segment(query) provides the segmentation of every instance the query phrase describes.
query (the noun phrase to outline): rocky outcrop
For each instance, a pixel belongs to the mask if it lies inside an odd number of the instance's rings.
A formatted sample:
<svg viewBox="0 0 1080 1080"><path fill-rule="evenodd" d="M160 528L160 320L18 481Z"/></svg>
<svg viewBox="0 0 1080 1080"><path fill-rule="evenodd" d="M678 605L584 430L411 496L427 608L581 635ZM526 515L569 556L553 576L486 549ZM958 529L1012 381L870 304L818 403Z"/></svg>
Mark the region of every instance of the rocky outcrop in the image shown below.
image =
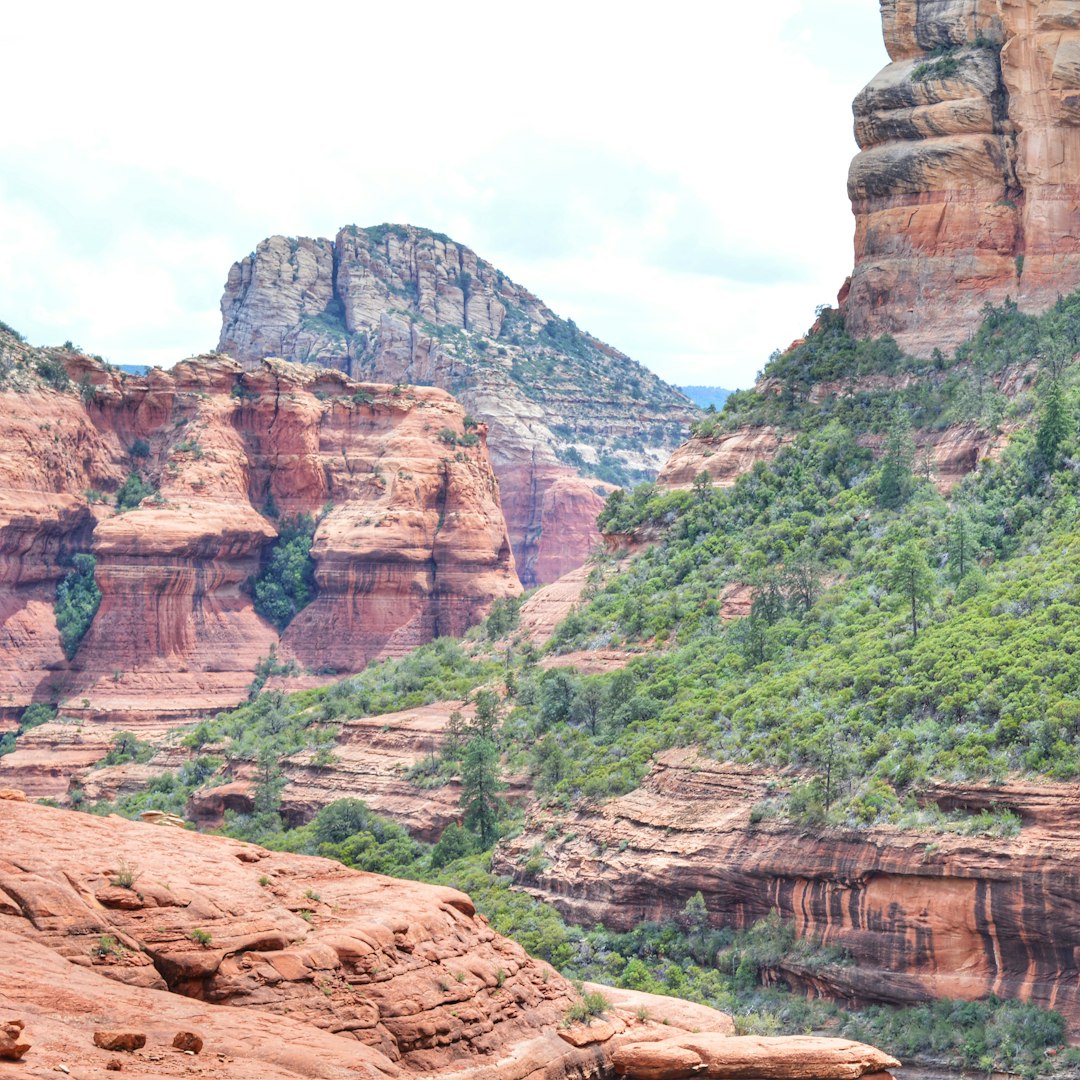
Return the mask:
<svg viewBox="0 0 1080 1080"><path fill-rule="evenodd" d="M761 812L780 777L750 768L706 760L690 750L661 753L640 790L555 820L536 813L523 835L498 848L494 871L513 874L521 888L550 901L575 922L627 930L644 920L662 920L677 915L695 892L702 892L713 924L745 928L774 911L795 925L797 933L849 951L853 962L783 967L772 976L808 993L827 994L850 1002L885 1001L906 1004L936 998L1016 997L1061 1011L1073 1033L1080 1031L1080 923L1076 909L1076 883L1080 874L1080 822L1075 785L941 785L926 794L945 810L977 813L992 806L1012 810L1024 822L1020 835L1012 839L907 831L888 826L810 831ZM543 850L544 868L536 872L536 851Z"/></svg>
<svg viewBox="0 0 1080 1080"><path fill-rule="evenodd" d="M770 426L739 428L721 435L694 436L674 452L657 477L658 487L688 490L703 473L712 485L728 488L758 462L770 462L794 437ZM997 431L991 431L969 422L938 430L917 430L912 433L914 469L927 476L942 493L946 493L983 462L999 458L1015 425L1005 424ZM858 437L859 444L880 455L885 439L884 435L869 434Z"/></svg>
<svg viewBox="0 0 1080 1080"><path fill-rule="evenodd" d="M792 435L767 427L741 428L731 432L713 436L695 436L678 448L667 461L657 477L657 485L667 488L689 488L698 476L705 472L711 484L723 487L732 485L758 461L769 462L786 445L792 441Z"/></svg>
<svg viewBox="0 0 1080 1080"><path fill-rule="evenodd" d="M731 1018L700 1006L673 1002L660 1023L646 1018L639 996L621 992L594 1024L559 1025L579 995L564 978L491 930L462 892L351 871L329 860L276 853L230 840L111 818L103 819L16 801L4 803L5 850L0 860L0 1015L19 1015L11 1040L36 1069L96 1076L116 1050L125 1051L123 1070L140 1075L190 1075L192 1045L224 1076L388 1078L415 1074L496 1080L587 1079L610 1075L612 1056L621 1045L691 1033L674 1025L681 1011L703 1030L730 1034ZM35 1038L20 1038L24 1023Z"/></svg>
<svg viewBox="0 0 1080 1080"><path fill-rule="evenodd" d="M856 222L854 271L841 296L847 328L856 338L891 333L906 351L922 356L960 344L978 325L984 303L1013 298L1024 311L1041 311L1080 285L1080 238L1075 227L1080 189L1080 25L1071 4L1045 0L881 0L884 37L892 62L855 98L855 132L861 151L851 165L848 187Z"/></svg>
<svg viewBox="0 0 1080 1080"><path fill-rule="evenodd" d="M441 634L459 634L484 614L493 599L520 592L482 425L466 433L464 409L438 388L355 384L341 373L273 361L246 372L236 362L214 355L131 378L80 354L39 356L73 379L72 389L57 389L19 369L0 393L0 702L9 719L30 702L62 703L69 718L86 719L106 713L115 727L138 727L142 716L161 727L242 701L258 664L272 652L298 672L352 672L379 656L398 655ZM278 531L272 514L319 516L312 549L316 595L282 633L255 612L247 581L258 572ZM64 655L54 613L55 590L77 552L93 554L101 605L70 663ZM113 496L133 471L154 491L138 508L118 513Z"/></svg>
<svg viewBox="0 0 1080 1080"><path fill-rule="evenodd" d="M725 1037L711 1032L622 1047L615 1051L613 1059L617 1075L636 1080L676 1080L696 1076L729 1080L759 1080L766 1077L776 1080L854 1080L867 1075L884 1078L889 1076L888 1069L899 1067L900 1061L873 1048L846 1040L808 1036L783 1038L755 1036Z"/></svg>
<svg viewBox="0 0 1080 1080"><path fill-rule="evenodd" d="M503 505L521 580L528 586L553 580L582 563L599 538L594 524L608 486L594 478L619 473L630 480L654 475L697 412L687 398L618 351L577 329L472 251L442 235L410 226L385 225L371 228L345 227L331 240L274 236L261 242L254 253L232 266L221 303L223 322L218 348L250 366L270 356L340 368L354 377L381 382L435 385L448 390L489 427L492 461L501 484Z"/></svg>

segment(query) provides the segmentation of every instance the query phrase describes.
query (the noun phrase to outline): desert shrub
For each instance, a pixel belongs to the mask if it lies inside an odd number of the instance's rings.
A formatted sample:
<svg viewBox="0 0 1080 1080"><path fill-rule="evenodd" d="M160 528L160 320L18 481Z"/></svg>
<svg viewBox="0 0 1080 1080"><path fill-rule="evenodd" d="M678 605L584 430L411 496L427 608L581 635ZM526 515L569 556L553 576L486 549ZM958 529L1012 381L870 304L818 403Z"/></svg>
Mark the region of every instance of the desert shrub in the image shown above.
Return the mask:
<svg viewBox="0 0 1080 1080"><path fill-rule="evenodd" d="M140 506L144 499L152 497L158 494L158 490L155 486L135 472L131 471L116 494L116 505L119 511L131 510Z"/></svg>

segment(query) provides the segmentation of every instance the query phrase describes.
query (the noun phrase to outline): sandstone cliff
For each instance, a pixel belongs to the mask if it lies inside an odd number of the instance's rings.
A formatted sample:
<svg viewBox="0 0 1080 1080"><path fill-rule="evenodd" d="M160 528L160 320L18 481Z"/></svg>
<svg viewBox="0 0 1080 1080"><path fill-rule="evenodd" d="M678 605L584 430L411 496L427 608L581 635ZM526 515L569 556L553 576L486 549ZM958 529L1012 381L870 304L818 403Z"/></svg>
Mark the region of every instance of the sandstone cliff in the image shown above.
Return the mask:
<svg viewBox="0 0 1080 1080"><path fill-rule="evenodd" d="M791 1062L801 1057L804 1076L852 1080L898 1063L870 1047L833 1040L726 1040L733 1030L730 1017L701 1006L621 990L595 1024L566 1024L564 1017L579 995L564 978L491 930L462 892L351 871L329 860L283 854L174 828L80 815L30 804L9 790L0 794L6 848L0 863L0 1007L22 1027L18 1051L32 1070L96 1077L116 1068L135 1076L354 1077L380 1078L416 1075L497 1080L589 1080L611 1075L616 1052L621 1075L674 1077L684 1051L675 1040L692 1036L699 1059L744 1065L749 1055L761 1077L791 1077ZM650 1060L668 1063L663 1073L639 1071ZM659 1043L652 1059L645 1046Z"/></svg>
<svg viewBox="0 0 1080 1080"><path fill-rule="evenodd" d="M275 236L261 242L254 253L232 266L221 303L223 324L218 348L249 366L271 356L341 368L356 378L441 386L489 426L489 444L521 581L527 585L552 581L580 564L599 539L594 523L608 481L626 482L653 476L697 412L687 398L618 351L579 330L467 248L442 235L409 226L385 225L372 228L345 227L331 240Z"/></svg>
<svg viewBox="0 0 1080 1080"><path fill-rule="evenodd" d="M576 923L629 929L641 921L674 917L697 890L702 892L715 925L746 927L776 909L801 934L849 950L854 962L809 970L792 968L774 973L794 987L854 1002L881 1001L912 1003L935 997L974 999L992 994L1030 1000L1062 1012L1074 1032L1080 1031L1079 940L1075 885L1080 864L1080 824L1073 785L940 786L926 794L944 808L977 812L991 806L1008 807L1021 816L1024 828L1016 839L922 834L893 828L807 830L755 813L780 778L765 771L707 760L686 749L660 754L646 782L635 792L554 820L537 814L524 834L497 849L495 872L514 874L519 886L553 903ZM542 848L545 867L532 877L521 868Z"/></svg>
<svg viewBox="0 0 1080 1080"><path fill-rule="evenodd" d="M855 132L861 151L850 166L849 193L856 219L855 269L841 297L848 328L856 338L892 333L906 351L926 356L937 346L946 351L963 341L977 326L983 304L1013 297L1024 311L1040 311L1080 285L1080 239L1075 228L1080 197L1080 25L1073 4L1047 0L881 0L884 37L892 61L854 100Z"/></svg>
<svg viewBox="0 0 1080 1080"><path fill-rule="evenodd" d="M60 702L86 716L107 712L120 726L148 712L159 725L242 701L258 664L276 647L278 660L321 672L356 671L377 656L397 655L440 634L459 634L485 613L492 599L520 592L482 429L466 433L464 410L443 391L428 387L359 386L339 373L274 362L245 373L238 363L215 355L129 378L79 354L38 354L16 368L0 391L0 703L9 713L33 702ZM321 514L312 547L316 595L282 633L255 612L246 582L258 571L278 531L269 512ZM55 589L79 551L93 554L101 605L71 662L65 659L54 612ZM132 471L155 493L125 513L114 508L115 494ZM39 361L52 375L60 390L34 374Z"/></svg>

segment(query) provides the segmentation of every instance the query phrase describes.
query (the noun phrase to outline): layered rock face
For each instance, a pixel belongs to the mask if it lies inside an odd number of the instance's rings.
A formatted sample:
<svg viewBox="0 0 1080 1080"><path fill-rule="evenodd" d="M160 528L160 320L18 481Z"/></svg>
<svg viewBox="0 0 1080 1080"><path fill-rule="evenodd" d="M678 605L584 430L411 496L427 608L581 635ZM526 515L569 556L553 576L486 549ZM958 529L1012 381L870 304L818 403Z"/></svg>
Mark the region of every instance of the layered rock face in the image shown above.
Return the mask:
<svg viewBox="0 0 1080 1080"><path fill-rule="evenodd" d="M597 1080L610 1076L677 1077L688 1047L718 1075L745 1075L747 1060L762 1078L852 1080L896 1063L871 1048L834 1040L734 1039L731 1018L707 1007L628 991L614 991L602 1016L588 1025L563 1019L580 996L561 975L492 931L462 892L353 871L329 860L284 854L170 827L81 815L28 803L16 792L0 791L5 848L0 864L0 1005L17 1052L31 1072L96 1076L117 1069L139 1076L321 1077L385 1079L421 1075L454 1080Z"/></svg>
<svg viewBox="0 0 1080 1080"><path fill-rule="evenodd" d="M892 62L855 98L855 135L861 150L849 170L849 193L856 219L855 270L841 297L847 328L856 338L891 333L906 351L926 357L936 346L947 350L963 341L978 325L983 304L1013 298L1024 311L1039 312L1080 285L1080 21L1073 5L1056 0L881 0L884 37Z"/></svg>
<svg viewBox="0 0 1080 1080"><path fill-rule="evenodd" d="M359 387L341 374L277 362L246 373L235 361L212 356L137 378L123 376L84 356L61 356L81 390L59 392L33 379L0 393L0 704L10 714L36 700L64 704L70 714L110 714L112 722L128 727L149 712L158 726L242 701L256 667L276 647L279 660L324 673L356 671L375 657L399 654L440 634L459 634L485 613L493 598L521 592L482 431L465 433L463 408L438 388ZM269 511L320 514L312 548L317 595L282 634L255 612L246 581L257 573L278 530ZM54 612L55 589L79 551L93 554L101 604L71 663L64 657ZM109 503L132 470L159 493L122 514Z"/></svg>
<svg viewBox="0 0 1080 1080"><path fill-rule="evenodd" d="M1080 930L1075 887L1080 868L1080 829L1074 787L1067 785L942 787L927 794L945 809L978 812L992 806L1012 808L1024 821L1020 837L1009 839L904 832L894 827L808 832L753 812L767 798L771 775L751 768L706 760L685 749L661 754L640 790L554 822L538 816L523 835L497 849L495 872L515 874L518 885L556 905L577 923L629 929L642 920L662 920L677 915L694 892L702 892L715 925L746 927L773 911L793 922L798 933L850 951L853 963L775 972L792 986L854 1002L883 1001L911 1003L934 998L1018 997L1061 1011L1073 1032L1080 1031ZM533 879L522 870L536 844L542 846L546 867ZM551 826L563 834L551 841L544 836Z"/></svg>
<svg viewBox="0 0 1080 1080"><path fill-rule="evenodd" d="M581 564L599 538L594 522L609 486L599 478L633 480L653 476L697 412L687 398L621 353L554 315L541 301L466 248L444 236L409 226L387 225L371 228L344 227L333 240L271 236L231 269L221 305L224 320L218 348L249 366L271 356L340 368L357 378L438 386L448 390L489 427L489 444L520 577L527 586L552 581Z"/></svg>

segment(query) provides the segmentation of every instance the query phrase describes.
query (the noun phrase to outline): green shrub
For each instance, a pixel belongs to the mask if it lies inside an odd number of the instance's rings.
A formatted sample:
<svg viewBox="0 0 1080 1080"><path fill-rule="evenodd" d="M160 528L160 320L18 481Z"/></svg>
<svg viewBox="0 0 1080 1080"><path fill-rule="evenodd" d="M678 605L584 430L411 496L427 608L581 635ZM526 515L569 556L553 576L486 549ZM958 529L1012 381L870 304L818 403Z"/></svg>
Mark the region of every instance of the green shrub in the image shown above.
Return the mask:
<svg viewBox="0 0 1080 1080"><path fill-rule="evenodd" d="M65 655L69 660L73 659L100 606L102 595L94 576L96 561L92 554L80 553L73 557L71 570L58 585L54 609L56 621Z"/></svg>
<svg viewBox="0 0 1080 1080"><path fill-rule="evenodd" d="M139 507L143 500L158 494L158 489L135 472L131 471L116 494L116 505L119 511L131 510Z"/></svg>
<svg viewBox="0 0 1080 1080"><path fill-rule="evenodd" d="M58 360L48 356L38 356L34 362L34 368L41 379L49 386L59 391L65 391L71 387L71 380L64 365Z"/></svg>
<svg viewBox="0 0 1080 1080"><path fill-rule="evenodd" d="M252 585L256 611L283 631L299 611L313 599L316 589L314 572L315 563L310 554L315 530L315 521L309 513L281 520L278 539L272 544L265 566Z"/></svg>

